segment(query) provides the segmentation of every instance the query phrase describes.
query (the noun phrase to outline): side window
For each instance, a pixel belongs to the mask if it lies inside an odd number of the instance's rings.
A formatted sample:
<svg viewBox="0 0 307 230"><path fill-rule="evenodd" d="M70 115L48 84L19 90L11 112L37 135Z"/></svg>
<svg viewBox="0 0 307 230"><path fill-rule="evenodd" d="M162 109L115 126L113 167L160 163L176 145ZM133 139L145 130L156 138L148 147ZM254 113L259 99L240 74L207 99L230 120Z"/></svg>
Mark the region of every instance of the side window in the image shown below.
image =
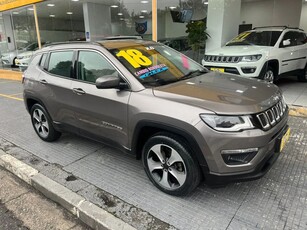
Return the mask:
<svg viewBox="0 0 307 230"><path fill-rule="evenodd" d="M300 32L298 32L298 36L297 43L298 45L302 45L306 43L306 35L304 33Z"/></svg>
<svg viewBox="0 0 307 230"><path fill-rule="evenodd" d="M45 66L47 55L47 53L44 53L42 56L42 57L39 64L41 68L44 68Z"/></svg>
<svg viewBox="0 0 307 230"><path fill-rule="evenodd" d="M47 71L53 74L66 77L71 77L72 69L72 65L73 51L62 51L60 52L54 52L50 54L48 69Z"/></svg>
<svg viewBox="0 0 307 230"><path fill-rule="evenodd" d="M97 78L108 75L115 75L119 74L117 72L108 61L99 54L95 52L87 51L81 51L79 52L78 63L78 78L81 80L93 83L95 83Z"/></svg>
<svg viewBox="0 0 307 230"><path fill-rule="evenodd" d="M284 35L283 40L284 42L284 40L288 40L290 41L290 45L288 46L296 46L297 44L297 38L298 38L296 34L296 32L291 32L293 31L289 32L288 32Z"/></svg>

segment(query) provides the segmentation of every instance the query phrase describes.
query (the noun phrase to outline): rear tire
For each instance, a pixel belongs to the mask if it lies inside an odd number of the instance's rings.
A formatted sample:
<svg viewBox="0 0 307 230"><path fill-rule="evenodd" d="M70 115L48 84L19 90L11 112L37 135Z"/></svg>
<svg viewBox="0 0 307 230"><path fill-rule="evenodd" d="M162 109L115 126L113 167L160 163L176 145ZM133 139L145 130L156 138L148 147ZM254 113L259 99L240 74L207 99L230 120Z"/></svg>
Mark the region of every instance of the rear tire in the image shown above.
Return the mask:
<svg viewBox="0 0 307 230"><path fill-rule="evenodd" d="M30 112L32 124L35 131L40 138L45 141L50 142L57 140L61 135L61 133L55 130L52 124L52 120L49 115L45 108L42 105L38 104L34 104L32 107Z"/></svg>
<svg viewBox="0 0 307 230"><path fill-rule="evenodd" d="M185 140L176 135L164 132L161 132L148 139L143 148L142 157L144 169L151 182L159 189L164 192L171 195L180 196L186 195L193 191L198 185L201 179L201 172L197 160L192 157L192 153Z"/></svg>
<svg viewBox="0 0 307 230"><path fill-rule="evenodd" d="M307 82L307 65L306 63L305 69L301 71L301 73L302 74L298 75L298 81L303 82Z"/></svg>

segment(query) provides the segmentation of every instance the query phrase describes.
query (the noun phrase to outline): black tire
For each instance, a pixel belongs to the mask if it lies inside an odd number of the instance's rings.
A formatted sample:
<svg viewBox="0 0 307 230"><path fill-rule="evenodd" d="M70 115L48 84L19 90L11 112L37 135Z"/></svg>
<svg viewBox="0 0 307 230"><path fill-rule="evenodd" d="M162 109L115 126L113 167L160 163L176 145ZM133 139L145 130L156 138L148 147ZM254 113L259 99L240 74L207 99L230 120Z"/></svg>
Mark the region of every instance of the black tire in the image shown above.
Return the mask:
<svg viewBox="0 0 307 230"><path fill-rule="evenodd" d="M17 60L16 56L13 60L13 64L10 66L13 68L17 66L16 63L16 58Z"/></svg>
<svg viewBox="0 0 307 230"><path fill-rule="evenodd" d="M305 69L301 71L301 73L302 74L298 75L298 81L303 82L307 82L307 65L306 63Z"/></svg>
<svg viewBox="0 0 307 230"><path fill-rule="evenodd" d="M202 176L199 165L196 159L194 159L192 153L185 140L176 135L164 132L161 132L148 139L143 148L142 155L143 166L148 177L155 186L162 191L168 194L178 196L183 196L188 194L194 190L199 185ZM157 158L157 154L151 148L158 148L164 156L165 161L163 162ZM165 176L168 186L164 186L163 179L164 174L169 176ZM160 168L152 170L154 165L156 165ZM181 178L181 182L180 182L175 178ZM177 159L172 162L169 161L176 158Z"/></svg>
<svg viewBox="0 0 307 230"><path fill-rule="evenodd" d="M50 142L57 140L61 135L61 133L55 130L52 124L52 120L49 115L45 108L42 105L38 104L34 104L31 109L30 113L31 117L31 121L34 129L37 134L41 139L45 141Z"/></svg>
<svg viewBox="0 0 307 230"><path fill-rule="evenodd" d="M273 83L274 82L275 82L277 77L276 76L274 69L270 66L265 66L267 67L263 67L265 68L262 72L260 77L259 78L267 82Z"/></svg>

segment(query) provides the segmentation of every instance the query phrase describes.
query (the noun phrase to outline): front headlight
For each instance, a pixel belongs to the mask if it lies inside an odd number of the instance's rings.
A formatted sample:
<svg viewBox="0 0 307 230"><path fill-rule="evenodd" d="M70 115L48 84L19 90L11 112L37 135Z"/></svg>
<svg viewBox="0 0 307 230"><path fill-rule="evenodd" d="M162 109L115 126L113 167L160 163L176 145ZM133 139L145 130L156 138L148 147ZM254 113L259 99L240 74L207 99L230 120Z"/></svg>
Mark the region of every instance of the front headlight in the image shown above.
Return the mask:
<svg viewBox="0 0 307 230"><path fill-rule="evenodd" d="M236 132L250 129L254 128L254 126L251 121L251 118L248 116L223 116L208 114L201 114L200 116L203 121L214 130L226 132Z"/></svg>
<svg viewBox="0 0 307 230"><path fill-rule="evenodd" d="M262 56L261 54L256 54L258 55L253 55L243 56L241 60L241 62L255 62L259 60Z"/></svg>

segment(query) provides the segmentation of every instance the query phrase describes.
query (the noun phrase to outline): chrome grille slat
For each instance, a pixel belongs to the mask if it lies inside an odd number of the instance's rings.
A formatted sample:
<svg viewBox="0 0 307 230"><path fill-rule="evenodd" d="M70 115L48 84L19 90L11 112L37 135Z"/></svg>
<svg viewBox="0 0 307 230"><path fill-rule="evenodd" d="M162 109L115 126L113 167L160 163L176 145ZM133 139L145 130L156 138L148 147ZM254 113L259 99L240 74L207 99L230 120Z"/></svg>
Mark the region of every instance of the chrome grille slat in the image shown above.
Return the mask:
<svg viewBox="0 0 307 230"><path fill-rule="evenodd" d="M241 61L241 56L221 56L209 55L205 55L204 60L208 62L212 62L225 63L237 63Z"/></svg>
<svg viewBox="0 0 307 230"><path fill-rule="evenodd" d="M286 109L287 107L286 103L282 100L269 109L261 113L256 115L261 126L263 130L268 130L277 124L278 124L278 122L282 120L282 118L285 114Z"/></svg>

